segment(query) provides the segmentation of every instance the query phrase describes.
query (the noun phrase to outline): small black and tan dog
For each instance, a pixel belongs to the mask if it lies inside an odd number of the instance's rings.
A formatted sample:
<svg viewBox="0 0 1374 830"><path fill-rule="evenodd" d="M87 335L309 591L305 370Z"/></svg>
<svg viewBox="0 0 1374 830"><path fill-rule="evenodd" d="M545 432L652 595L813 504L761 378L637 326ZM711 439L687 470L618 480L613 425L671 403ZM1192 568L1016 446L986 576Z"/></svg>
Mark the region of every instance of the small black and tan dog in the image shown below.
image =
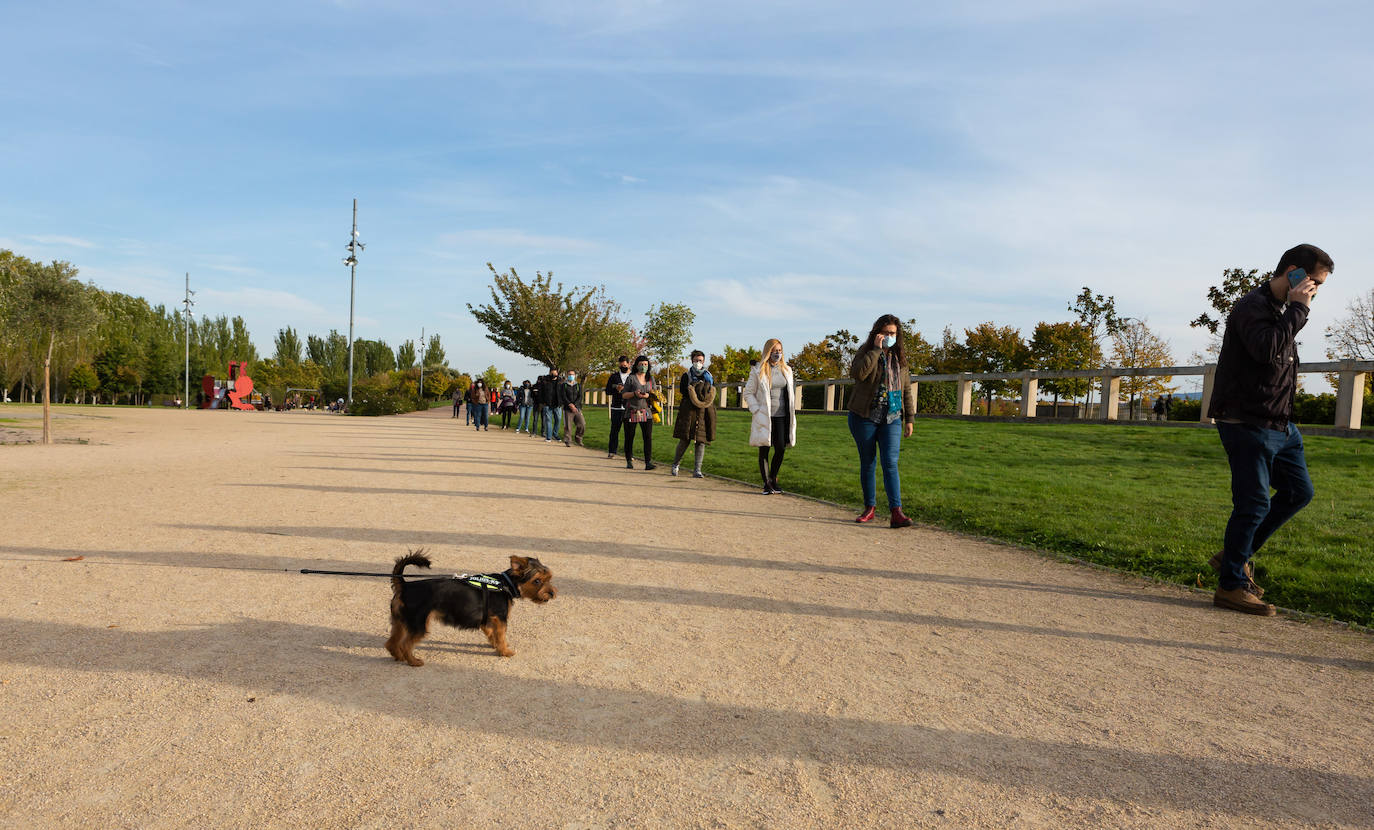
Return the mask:
<svg viewBox="0 0 1374 830"><path fill-rule="evenodd" d="M537 559L511 555L511 568L499 573L408 580L400 576L408 565L430 568L431 562L422 549L397 559L393 571L393 597L391 603L391 632L385 647L395 660L419 667L425 662L414 655L414 648L427 633L431 616L451 627L481 630L498 654L508 657L515 653L506 642L506 630L510 608L514 599L523 598L542 604L554 598L558 592L552 582L552 572Z"/></svg>

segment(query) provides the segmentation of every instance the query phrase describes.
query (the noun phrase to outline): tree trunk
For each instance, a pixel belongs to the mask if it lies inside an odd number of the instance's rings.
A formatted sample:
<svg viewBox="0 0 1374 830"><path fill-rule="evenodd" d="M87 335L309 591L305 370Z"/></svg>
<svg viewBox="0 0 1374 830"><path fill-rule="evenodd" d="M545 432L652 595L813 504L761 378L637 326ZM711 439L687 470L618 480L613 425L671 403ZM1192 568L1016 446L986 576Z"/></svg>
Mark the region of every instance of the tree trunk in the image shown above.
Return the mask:
<svg viewBox="0 0 1374 830"><path fill-rule="evenodd" d="M55 333L50 332L50 342L44 362L43 411L43 442L46 446L52 443L50 425L50 405L51 401L50 390L50 367Z"/></svg>

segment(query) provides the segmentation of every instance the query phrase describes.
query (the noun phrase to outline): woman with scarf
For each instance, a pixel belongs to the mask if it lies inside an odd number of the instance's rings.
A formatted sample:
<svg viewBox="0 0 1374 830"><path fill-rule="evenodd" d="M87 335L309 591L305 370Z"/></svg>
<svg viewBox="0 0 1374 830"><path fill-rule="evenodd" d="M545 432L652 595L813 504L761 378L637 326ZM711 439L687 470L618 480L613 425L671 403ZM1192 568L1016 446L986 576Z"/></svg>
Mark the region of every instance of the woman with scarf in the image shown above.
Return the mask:
<svg viewBox="0 0 1374 830"><path fill-rule="evenodd" d="M913 522L902 512L898 460L901 439L913 433L915 409L904 351L900 320L894 314L880 316L874 324L866 341L858 350L851 365L850 375L855 381L848 411L849 428L858 448L860 463L860 478L865 508L855 521L863 524L873 519L876 505L876 479L875 468L880 460L890 516L890 528L909 527Z"/></svg>
<svg viewBox="0 0 1374 830"><path fill-rule="evenodd" d="M498 405L498 411L501 416L501 430L509 429L512 416L516 410L515 393L511 383L508 379L503 384L499 394Z"/></svg>
<svg viewBox="0 0 1374 830"><path fill-rule="evenodd" d="M473 410L472 422L475 429L479 431L484 431L488 430L490 403L489 393L483 380L477 378L470 390L470 399Z"/></svg>
<svg viewBox="0 0 1374 830"><path fill-rule="evenodd" d="M705 353L695 349L691 354L689 369L681 377L679 387L681 398L673 435L679 439L670 475L678 475L681 460L689 443L695 441L694 478L703 478L702 465L704 458L705 446L715 440L716 416L714 405L716 391L711 374L705 367Z"/></svg>
<svg viewBox="0 0 1374 830"><path fill-rule="evenodd" d="M639 426L644 445L645 471L657 468L652 459L652 437L653 421L652 400L657 390L651 374L649 359L643 354L634 359L632 372L626 380L621 395L625 402L626 417L625 454L627 469L634 469L633 452L635 425Z"/></svg>
<svg viewBox="0 0 1374 830"><path fill-rule="evenodd" d="M764 359L753 367L743 392L743 397L751 412L750 445L759 448L758 460L764 496L782 492L777 480L786 449L796 444L796 409L793 374L783 358L782 342L775 338L767 340L762 353Z"/></svg>

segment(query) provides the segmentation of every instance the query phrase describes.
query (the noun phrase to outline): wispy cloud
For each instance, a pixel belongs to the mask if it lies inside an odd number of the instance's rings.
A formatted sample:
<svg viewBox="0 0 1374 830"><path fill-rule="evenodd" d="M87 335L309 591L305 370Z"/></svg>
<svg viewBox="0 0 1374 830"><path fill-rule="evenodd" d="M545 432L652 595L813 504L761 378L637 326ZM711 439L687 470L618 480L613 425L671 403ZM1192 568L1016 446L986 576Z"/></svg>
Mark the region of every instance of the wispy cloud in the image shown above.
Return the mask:
<svg viewBox="0 0 1374 830"><path fill-rule="evenodd" d="M72 247L86 249L90 249L98 247L94 242L78 237L50 234L42 235L28 235L23 238L39 244L63 247Z"/></svg>
<svg viewBox="0 0 1374 830"><path fill-rule="evenodd" d="M597 243L588 240L564 236L536 234L516 229L476 229L441 234L438 238L439 245L450 247L497 249L503 251L558 253L584 253L597 249Z"/></svg>

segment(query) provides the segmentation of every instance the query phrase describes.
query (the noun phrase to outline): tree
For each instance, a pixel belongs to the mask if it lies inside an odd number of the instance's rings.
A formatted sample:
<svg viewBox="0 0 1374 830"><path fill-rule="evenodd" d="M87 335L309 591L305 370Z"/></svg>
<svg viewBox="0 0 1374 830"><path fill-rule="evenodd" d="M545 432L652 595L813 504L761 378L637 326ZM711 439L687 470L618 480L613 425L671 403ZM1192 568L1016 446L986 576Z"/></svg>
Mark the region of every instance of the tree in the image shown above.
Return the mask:
<svg viewBox="0 0 1374 830"><path fill-rule="evenodd" d="M85 396L89 393L94 392L99 386L99 379L93 367L86 363L80 363L72 368L68 376L68 386L73 390L80 393L80 403L85 403Z"/></svg>
<svg viewBox="0 0 1374 830"><path fill-rule="evenodd" d="M1213 317L1205 312L1200 315L1189 323L1190 327L1205 328L1213 335L1217 335L1221 325L1229 314L1234 303L1243 296L1271 279L1273 275L1271 271L1259 275L1256 269L1245 270L1238 268L1224 269L1221 283L1208 289L1208 301L1217 316Z"/></svg>
<svg viewBox="0 0 1374 830"><path fill-rule="evenodd" d="M1029 345L1031 367L1048 371L1063 371L1080 370L1100 362L1101 350L1092 339L1089 330L1081 324L1072 322L1050 323L1042 322L1037 324ZM1054 396L1056 414L1060 396L1075 398L1088 392L1089 381L1085 378L1048 378L1040 382L1040 387Z"/></svg>
<svg viewBox="0 0 1374 830"><path fill-rule="evenodd" d="M1374 288L1365 295L1357 295L1347 307L1347 315L1326 328L1325 335L1328 344L1326 352L1328 359L1335 360L1345 359L1374 360ZM1374 373L1366 373L1365 393L1369 394L1374 387Z"/></svg>
<svg viewBox="0 0 1374 830"><path fill-rule="evenodd" d="M695 319L695 313L685 304L661 303L651 307L647 314L643 334L649 354L655 365L668 366L676 363L684 356L691 337L691 328Z"/></svg>
<svg viewBox="0 0 1374 830"><path fill-rule="evenodd" d="M747 380L750 370L751 361L757 361L761 359L761 350L757 347L749 347L737 348L725 344L721 354L711 354L710 359L710 365L715 379L719 382L742 382Z"/></svg>
<svg viewBox="0 0 1374 830"><path fill-rule="evenodd" d="M43 358L43 444L51 444L51 369L53 349L59 340L69 341L93 329L96 322L95 310L84 286L76 280L77 269L69 263L55 260L46 266L30 263L23 265L9 287L5 326L24 332L31 343L47 344Z"/></svg>
<svg viewBox="0 0 1374 830"><path fill-rule="evenodd" d="M505 374L500 372L494 365L489 365L479 376L485 383L488 390L499 390L506 379Z"/></svg>
<svg viewBox="0 0 1374 830"><path fill-rule="evenodd" d="M1145 321L1128 318L1113 336L1112 362L1118 366L1139 369L1172 366L1173 358L1167 342L1155 335L1148 327ZM1130 418L1135 419L1137 398L1147 396L1156 397L1172 390L1170 376L1127 375L1121 379L1121 392L1128 397Z"/></svg>
<svg viewBox="0 0 1374 830"><path fill-rule="evenodd" d="M798 380L820 380L842 377L842 372L827 341L823 341L804 344L801 349L794 353L788 362Z"/></svg>
<svg viewBox="0 0 1374 830"><path fill-rule="evenodd" d="M1088 286L1084 286L1081 292L1066 309L1077 314L1079 323L1088 329L1093 344L1099 351L1095 354L1100 354L1102 336L1111 336L1117 333L1122 325L1122 320L1116 312L1114 297L1100 294L1093 294ZM1085 405L1091 406L1093 385L1089 383L1085 397Z"/></svg>
<svg viewBox="0 0 1374 830"><path fill-rule="evenodd" d="M576 370L584 376L593 371L605 371L614 365L616 357L631 339L629 324L619 318L620 306L606 295L604 286L564 288L562 283L553 283L551 274L537 272L534 280L526 283L512 267L506 274L499 273L488 263L493 279L491 303L467 308L487 330L487 338L503 349L526 357L540 365Z"/></svg>
<svg viewBox="0 0 1374 830"><path fill-rule="evenodd" d="M431 335L425 350L423 357L426 367L447 367L448 365L444 349L441 343L440 335L436 333Z"/></svg>
<svg viewBox="0 0 1374 830"><path fill-rule="evenodd" d="M415 344L413 340L407 339L397 347L395 359L397 368L404 370L416 366L417 362L417 354Z"/></svg>
<svg viewBox="0 0 1374 830"><path fill-rule="evenodd" d="M933 362L935 346L926 340L916 327L917 321L912 317L903 323L901 327L904 339L903 348L909 371L914 374L923 374L930 370Z"/></svg>
<svg viewBox="0 0 1374 830"><path fill-rule="evenodd" d="M302 363L302 344L295 330L289 326L279 330L274 340L275 348L275 359L278 365L297 364Z"/></svg>
<svg viewBox="0 0 1374 830"><path fill-rule="evenodd" d="M990 321L981 324L975 328L965 330L964 350L973 371L979 373L1003 373L1024 369L1028 358L1028 352L1018 330L1008 326L998 327ZM979 385L982 397L987 400L987 413L991 414L992 400L997 394L1011 391L1016 385L1014 381L982 380Z"/></svg>

